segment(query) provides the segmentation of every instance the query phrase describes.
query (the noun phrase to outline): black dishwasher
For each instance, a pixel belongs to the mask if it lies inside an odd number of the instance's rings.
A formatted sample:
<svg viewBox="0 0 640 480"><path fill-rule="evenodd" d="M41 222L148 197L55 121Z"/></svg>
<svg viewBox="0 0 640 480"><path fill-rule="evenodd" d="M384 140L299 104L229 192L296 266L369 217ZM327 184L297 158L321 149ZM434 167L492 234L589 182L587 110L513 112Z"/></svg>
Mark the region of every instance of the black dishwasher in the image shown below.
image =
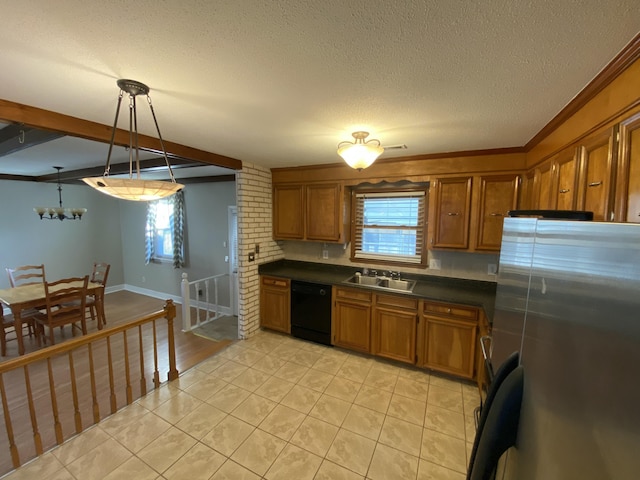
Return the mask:
<svg viewBox="0 0 640 480"><path fill-rule="evenodd" d="M331 345L331 286L320 284L298 281L291 281L291 334L296 337L327 345Z"/></svg>

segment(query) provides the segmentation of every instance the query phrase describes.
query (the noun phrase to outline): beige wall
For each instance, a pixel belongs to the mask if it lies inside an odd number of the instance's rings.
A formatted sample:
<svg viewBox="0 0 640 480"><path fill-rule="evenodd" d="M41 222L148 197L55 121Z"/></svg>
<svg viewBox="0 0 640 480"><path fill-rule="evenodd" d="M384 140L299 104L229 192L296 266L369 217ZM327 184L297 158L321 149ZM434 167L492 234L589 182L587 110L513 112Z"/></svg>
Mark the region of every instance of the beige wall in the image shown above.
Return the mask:
<svg viewBox="0 0 640 480"><path fill-rule="evenodd" d="M498 264L499 254L483 254L463 252L437 251L429 251L429 258L440 260L442 269L438 270L420 268L388 267L381 265L351 262L350 257L350 245L326 244L315 242L289 241L278 241L286 259L291 260L350 266L359 268L366 267L378 270L398 270L404 273L408 273L489 281L496 282L496 276L487 274L488 264ZM329 259L322 259L322 251L325 247L329 254Z"/></svg>

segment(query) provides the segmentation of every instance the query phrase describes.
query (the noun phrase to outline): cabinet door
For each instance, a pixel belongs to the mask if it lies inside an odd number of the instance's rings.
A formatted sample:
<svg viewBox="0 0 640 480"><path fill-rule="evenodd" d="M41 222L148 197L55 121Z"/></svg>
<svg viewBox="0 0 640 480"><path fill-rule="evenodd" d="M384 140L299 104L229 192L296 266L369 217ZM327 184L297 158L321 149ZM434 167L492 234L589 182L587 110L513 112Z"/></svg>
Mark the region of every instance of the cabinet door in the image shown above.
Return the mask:
<svg viewBox="0 0 640 480"><path fill-rule="evenodd" d="M619 142L619 166L616 190L616 221L638 223L640 223L640 113L639 113L620 123Z"/></svg>
<svg viewBox="0 0 640 480"><path fill-rule="evenodd" d="M284 279L273 277L262 277L261 281L260 298L260 323L262 327L268 328L286 333L290 333L290 283L288 279Z"/></svg>
<svg viewBox="0 0 640 480"><path fill-rule="evenodd" d="M503 225L503 221L509 211L517 208L518 189L520 176L514 174L512 175L486 176L480 177L480 206L477 229L476 250L499 251L501 246Z"/></svg>
<svg viewBox="0 0 640 480"><path fill-rule="evenodd" d="M334 304L333 323L333 344L342 347L367 353L371 351L370 345L371 321L371 305L363 303L351 302L344 300L336 300Z"/></svg>
<svg viewBox="0 0 640 480"><path fill-rule="evenodd" d="M576 193L577 175L578 171L577 166L577 157L575 149L573 148L558 155L554 160L556 167L556 177L552 194L552 206L558 210L574 210L576 205Z"/></svg>
<svg viewBox="0 0 640 480"><path fill-rule="evenodd" d="M303 193L304 189L302 185L276 185L273 189L273 239L304 239L304 197Z"/></svg>
<svg viewBox="0 0 640 480"><path fill-rule="evenodd" d="M522 181L522 186L520 190L520 209L525 209L527 210L534 209L534 186L535 170L531 170L524 175Z"/></svg>
<svg viewBox="0 0 640 480"><path fill-rule="evenodd" d="M615 129L610 129L605 132L585 141L579 146L581 173L579 184L578 201L578 210L592 211L594 215L594 221L610 221L612 217L612 174L615 157L614 152Z"/></svg>
<svg viewBox="0 0 640 480"><path fill-rule="evenodd" d="M408 363L414 364L416 359L416 352L417 300L398 296L384 295L376 295L376 305L373 312L372 327L372 354Z"/></svg>
<svg viewBox="0 0 640 480"><path fill-rule="evenodd" d="M338 184L332 184L328 185L306 185L306 240L327 241L336 242L341 241L343 229L342 212L342 187Z"/></svg>
<svg viewBox="0 0 640 480"><path fill-rule="evenodd" d="M535 204L537 209L552 209L551 198L551 192L553 169L552 161L549 161L536 168L536 184L535 188L536 192L535 199Z"/></svg>
<svg viewBox="0 0 640 480"><path fill-rule="evenodd" d="M435 212L433 237L431 243L432 247L441 248L453 248L464 249L468 247L471 189L472 177L438 178L434 183L435 201L434 214Z"/></svg>
<svg viewBox="0 0 640 480"><path fill-rule="evenodd" d="M475 360L477 323L467 322L437 317L425 316L424 321L426 349L425 356L425 366L432 369L470 379L474 377L474 366Z"/></svg>

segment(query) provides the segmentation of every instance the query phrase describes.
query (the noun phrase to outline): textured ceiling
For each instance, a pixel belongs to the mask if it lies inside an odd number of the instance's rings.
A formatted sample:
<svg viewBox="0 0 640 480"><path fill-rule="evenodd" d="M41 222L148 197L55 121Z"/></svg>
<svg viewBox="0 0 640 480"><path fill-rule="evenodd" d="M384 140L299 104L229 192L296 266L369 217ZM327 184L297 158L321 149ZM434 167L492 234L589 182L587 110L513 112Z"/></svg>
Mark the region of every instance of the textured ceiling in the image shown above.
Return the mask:
<svg viewBox="0 0 640 480"><path fill-rule="evenodd" d="M386 157L524 145L580 91L640 30L640 9L636 0L479 1L297 0L209 0L151 1L26 0L2 9L0 64L0 98L111 125L118 91L116 78L133 78L149 85L164 139L269 167L340 162L335 146L357 129L368 130L385 145L406 144L409 149L385 152ZM143 133L155 134L144 108L140 128ZM12 167L0 157L0 173L10 173ZM50 174L51 160L43 160L42 171Z"/></svg>

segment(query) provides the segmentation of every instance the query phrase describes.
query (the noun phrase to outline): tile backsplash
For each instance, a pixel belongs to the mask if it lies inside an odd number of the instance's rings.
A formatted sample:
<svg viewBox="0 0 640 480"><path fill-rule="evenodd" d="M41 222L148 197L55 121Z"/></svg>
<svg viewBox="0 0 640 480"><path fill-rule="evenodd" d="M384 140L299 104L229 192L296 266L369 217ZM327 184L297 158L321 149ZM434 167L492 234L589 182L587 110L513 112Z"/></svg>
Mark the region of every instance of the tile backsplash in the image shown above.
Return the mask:
<svg viewBox="0 0 640 480"><path fill-rule="evenodd" d="M290 241L277 241L285 255L284 259L338 265L370 267L378 270L385 269L392 269L409 273L422 274L496 282L496 275L488 275L489 265L498 265L499 259L499 254L485 254L462 252L438 251L429 251L429 260L440 260L440 271L431 268L387 267L374 264L351 262L350 257L350 245L314 242ZM326 251L328 258L323 258L323 251Z"/></svg>

